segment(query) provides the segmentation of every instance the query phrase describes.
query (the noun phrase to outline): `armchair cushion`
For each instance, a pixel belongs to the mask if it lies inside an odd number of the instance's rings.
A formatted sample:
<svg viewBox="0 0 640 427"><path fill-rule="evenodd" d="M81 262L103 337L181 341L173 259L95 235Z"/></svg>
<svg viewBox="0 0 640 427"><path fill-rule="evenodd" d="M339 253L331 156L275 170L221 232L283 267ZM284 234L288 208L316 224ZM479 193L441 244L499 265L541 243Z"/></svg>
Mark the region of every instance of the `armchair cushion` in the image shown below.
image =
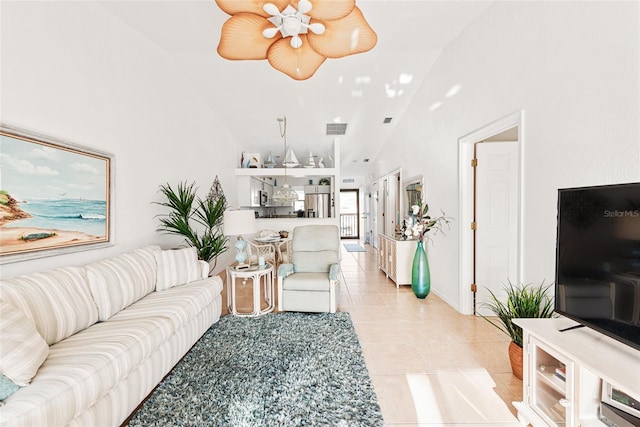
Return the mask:
<svg viewBox="0 0 640 427"><path fill-rule="evenodd" d="M282 277L284 277L288 275L294 271L294 267L293 264L282 264L278 267L277 276Z"/></svg>
<svg viewBox="0 0 640 427"><path fill-rule="evenodd" d="M339 258L340 254L339 249L340 244L339 235L336 231L336 226L330 225L299 226L294 229L294 236L292 244L292 262L295 267L295 272L322 272L329 273L330 265L339 263Z"/></svg>
<svg viewBox="0 0 640 427"><path fill-rule="evenodd" d="M290 276L284 281L283 288L285 290L312 291L319 291L328 292L330 289L330 281L327 273L322 273L312 272L310 273L297 273Z"/></svg>

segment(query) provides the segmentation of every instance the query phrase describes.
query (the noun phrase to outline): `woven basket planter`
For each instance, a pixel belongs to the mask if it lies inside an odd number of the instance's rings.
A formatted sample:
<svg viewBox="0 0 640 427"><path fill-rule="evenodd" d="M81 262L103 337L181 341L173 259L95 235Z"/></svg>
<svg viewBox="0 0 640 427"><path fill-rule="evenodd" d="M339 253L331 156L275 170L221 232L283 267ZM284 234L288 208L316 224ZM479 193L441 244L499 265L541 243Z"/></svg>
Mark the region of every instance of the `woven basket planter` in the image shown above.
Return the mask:
<svg viewBox="0 0 640 427"><path fill-rule="evenodd" d="M508 352L512 370L514 376L522 381L523 378L523 351L522 347L518 346L515 342L511 341L508 348Z"/></svg>

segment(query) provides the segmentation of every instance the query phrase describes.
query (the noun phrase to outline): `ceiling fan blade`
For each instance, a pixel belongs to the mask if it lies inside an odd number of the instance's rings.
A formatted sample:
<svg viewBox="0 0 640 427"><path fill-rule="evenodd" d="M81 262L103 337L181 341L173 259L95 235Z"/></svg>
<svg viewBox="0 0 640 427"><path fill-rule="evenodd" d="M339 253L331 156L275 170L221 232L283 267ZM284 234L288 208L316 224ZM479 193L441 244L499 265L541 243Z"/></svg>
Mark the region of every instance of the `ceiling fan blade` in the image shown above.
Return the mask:
<svg viewBox="0 0 640 427"><path fill-rule="evenodd" d="M263 5L263 10L267 13L273 16L281 16L280 11L277 6L271 3L267 3Z"/></svg>

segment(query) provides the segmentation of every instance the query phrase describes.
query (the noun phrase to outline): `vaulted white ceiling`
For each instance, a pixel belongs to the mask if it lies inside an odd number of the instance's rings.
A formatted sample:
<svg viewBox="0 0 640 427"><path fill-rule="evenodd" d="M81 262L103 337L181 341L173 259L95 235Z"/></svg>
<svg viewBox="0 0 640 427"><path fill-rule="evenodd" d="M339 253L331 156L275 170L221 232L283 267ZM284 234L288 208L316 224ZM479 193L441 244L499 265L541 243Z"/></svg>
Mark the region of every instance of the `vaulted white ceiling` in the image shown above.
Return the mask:
<svg viewBox="0 0 640 427"><path fill-rule="evenodd" d="M259 152L265 157L271 149L275 157L283 154L283 143L279 132L277 118L286 115L288 123L287 139L301 161L311 152L318 157L328 157L335 137L326 135L326 124L336 122L347 123L346 135L340 136L341 166L345 175L361 175L367 172L365 158L374 159L381 146L387 142L394 128L443 49L463 31L489 5L491 1L373 0L358 0L357 5L378 37L378 43L371 51L338 59L327 59L312 78L304 81L296 81L274 69L265 61L229 61L220 57L216 51L222 26L229 16L218 8L214 0L164 0L160 1L104 1L101 5L151 41L171 57L218 117L236 141L238 151ZM383 124L385 117L393 118L390 124Z"/></svg>

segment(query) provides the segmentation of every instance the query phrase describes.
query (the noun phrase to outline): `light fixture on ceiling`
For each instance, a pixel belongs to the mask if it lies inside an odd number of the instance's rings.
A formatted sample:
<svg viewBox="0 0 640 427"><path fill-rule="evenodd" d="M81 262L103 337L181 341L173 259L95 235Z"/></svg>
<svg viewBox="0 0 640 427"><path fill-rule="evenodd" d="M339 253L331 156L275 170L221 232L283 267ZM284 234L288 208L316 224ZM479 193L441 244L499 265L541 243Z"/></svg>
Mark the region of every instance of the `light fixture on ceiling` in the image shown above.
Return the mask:
<svg viewBox="0 0 640 427"><path fill-rule="evenodd" d="M220 42L217 49L220 56L230 60L268 60L272 67L297 80L305 80L311 77L327 58L339 58L349 55L365 52L373 48L377 42L377 35L369 25L354 0L313 1L307 0L300 0L296 3L289 0L272 0L268 3L253 1L215 0L219 7L231 16L222 27Z"/></svg>
<svg viewBox="0 0 640 427"><path fill-rule="evenodd" d="M300 165L290 147L287 146L287 141L286 137L287 133L287 124L286 115L282 118L278 118L280 134L283 139L285 152L285 158L283 161L283 165L285 169L284 179L285 181L282 187L274 191L272 198L274 201L282 204L286 204L290 205L298 199L298 194L289 186L287 178L287 167L294 167Z"/></svg>

